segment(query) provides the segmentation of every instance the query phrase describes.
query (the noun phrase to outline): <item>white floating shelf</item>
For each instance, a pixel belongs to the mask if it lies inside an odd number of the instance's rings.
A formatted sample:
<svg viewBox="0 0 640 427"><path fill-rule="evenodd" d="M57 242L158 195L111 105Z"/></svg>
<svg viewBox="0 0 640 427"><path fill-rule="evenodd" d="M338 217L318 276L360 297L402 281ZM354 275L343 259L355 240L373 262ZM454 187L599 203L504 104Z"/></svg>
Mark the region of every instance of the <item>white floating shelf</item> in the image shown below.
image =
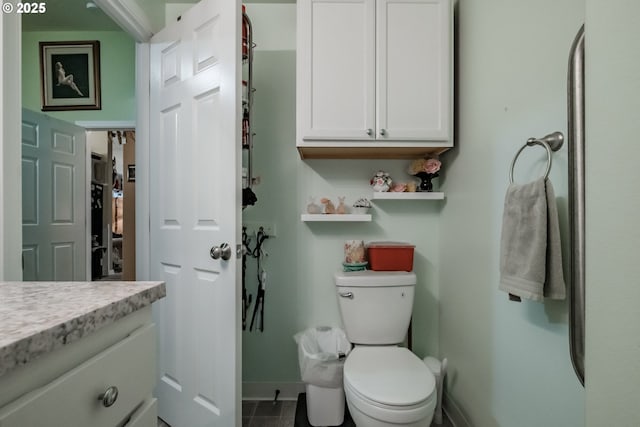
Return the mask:
<svg viewBox="0 0 640 427"><path fill-rule="evenodd" d="M378 200L444 200L444 192L374 192L371 199Z"/></svg>
<svg viewBox="0 0 640 427"><path fill-rule="evenodd" d="M372 214L301 214L301 222L370 222L372 219Z"/></svg>

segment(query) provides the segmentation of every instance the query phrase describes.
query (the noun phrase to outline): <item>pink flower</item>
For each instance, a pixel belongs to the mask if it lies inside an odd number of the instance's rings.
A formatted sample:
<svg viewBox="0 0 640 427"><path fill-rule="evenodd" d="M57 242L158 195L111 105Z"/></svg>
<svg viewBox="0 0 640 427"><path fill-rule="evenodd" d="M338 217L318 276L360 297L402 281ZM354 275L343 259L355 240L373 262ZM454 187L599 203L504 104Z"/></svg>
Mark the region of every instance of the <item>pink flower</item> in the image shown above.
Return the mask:
<svg viewBox="0 0 640 427"><path fill-rule="evenodd" d="M432 158L428 158L424 166L424 171L430 174L434 174L438 172L440 169L441 163L439 160Z"/></svg>
<svg viewBox="0 0 640 427"><path fill-rule="evenodd" d="M434 157L428 158L422 158L414 160L411 164L408 169L408 174L415 175L419 173L427 173L436 176L441 167L441 163L438 159Z"/></svg>

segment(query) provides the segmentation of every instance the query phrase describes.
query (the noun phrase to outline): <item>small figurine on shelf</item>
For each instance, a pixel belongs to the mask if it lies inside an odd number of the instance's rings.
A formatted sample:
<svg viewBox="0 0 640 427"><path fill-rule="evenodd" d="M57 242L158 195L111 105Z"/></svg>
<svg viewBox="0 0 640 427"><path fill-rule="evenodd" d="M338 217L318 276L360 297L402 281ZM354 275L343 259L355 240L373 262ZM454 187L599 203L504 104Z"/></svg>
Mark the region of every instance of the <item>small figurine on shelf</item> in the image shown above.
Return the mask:
<svg viewBox="0 0 640 427"><path fill-rule="evenodd" d="M405 183L395 183L390 190L390 192L403 192L407 191L407 184Z"/></svg>
<svg viewBox="0 0 640 427"><path fill-rule="evenodd" d="M345 199L345 197L338 197L339 201L339 203L337 207L336 208L336 214L345 214L348 212L344 203Z"/></svg>
<svg viewBox="0 0 640 427"><path fill-rule="evenodd" d="M324 214L334 214L336 213L336 209L334 205L329 198L323 198L319 200L324 206Z"/></svg>
<svg viewBox="0 0 640 427"><path fill-rule="evenodd" d="M307 206L307 213L310 214L320 214L321 212L321 208L319 205L315 204L315 200L314 196L309 198L309 203Z"/></svg>
<svg viewBox="0 0 640 427"><path fill-rule="evenodd" d="M374 191L379 192L385 192L389 191L389 189L393 181L388 173L381 170L376 172L374 176L370 179L370 184L373 188Z"/></svg>
<svg viewBox="0 0 640 427"><path fill-rule="evenodd" d="M371 204L369 200L365 198L361 198L355 201L353 205L353 213L358 214L367 214L370 208L371 208Z"/></svg>

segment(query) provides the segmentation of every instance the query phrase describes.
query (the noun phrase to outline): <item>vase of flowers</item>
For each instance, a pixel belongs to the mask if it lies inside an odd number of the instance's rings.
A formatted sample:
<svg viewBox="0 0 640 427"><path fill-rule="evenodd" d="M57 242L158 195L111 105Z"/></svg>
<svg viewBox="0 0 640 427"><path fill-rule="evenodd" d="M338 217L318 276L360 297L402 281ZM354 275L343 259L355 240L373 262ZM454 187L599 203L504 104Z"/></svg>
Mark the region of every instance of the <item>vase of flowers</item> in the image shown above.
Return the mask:
<svg viewBox="0 0 640 427"><path fill-rule="evenodd" d="M431 181L433 178L437 177L442 163L435 157L428 157L415 160L412 162L409 168L408 173L420 179L420 183L416 191L425 192L429 192L433 191L433 185Z"/></svg>

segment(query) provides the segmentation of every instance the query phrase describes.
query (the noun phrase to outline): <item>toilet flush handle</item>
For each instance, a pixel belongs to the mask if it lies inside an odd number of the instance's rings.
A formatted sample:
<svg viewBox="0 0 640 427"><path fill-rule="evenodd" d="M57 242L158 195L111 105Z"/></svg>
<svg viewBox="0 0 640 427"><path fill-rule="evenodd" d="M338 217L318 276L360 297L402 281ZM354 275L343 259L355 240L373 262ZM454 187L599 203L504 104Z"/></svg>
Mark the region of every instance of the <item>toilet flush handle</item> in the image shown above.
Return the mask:
<svg viewBox="0 0 640 427"><path fill-rule="evenodd" d="M352 292L340 292L339 295L344 298L354 299L354 296Z"/></svg>

